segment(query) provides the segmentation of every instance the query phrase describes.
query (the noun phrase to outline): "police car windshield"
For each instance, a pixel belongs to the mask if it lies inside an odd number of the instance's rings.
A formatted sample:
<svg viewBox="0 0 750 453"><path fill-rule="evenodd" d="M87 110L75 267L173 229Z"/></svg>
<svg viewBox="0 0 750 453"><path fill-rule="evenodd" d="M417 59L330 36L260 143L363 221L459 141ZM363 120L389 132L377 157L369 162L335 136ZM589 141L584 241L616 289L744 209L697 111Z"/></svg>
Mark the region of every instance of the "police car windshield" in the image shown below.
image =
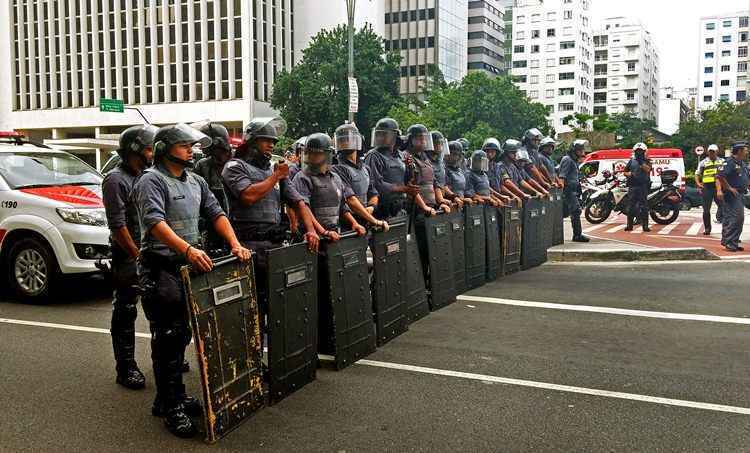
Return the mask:
<svg viewBox="0 0 750 453"><path fill-rule="evenodd" d="M102 183L102 177L93 168L71 155L64 153L38 152L27 152L0 153L0 175L12 189L66 185L97 185Z"/></svg>

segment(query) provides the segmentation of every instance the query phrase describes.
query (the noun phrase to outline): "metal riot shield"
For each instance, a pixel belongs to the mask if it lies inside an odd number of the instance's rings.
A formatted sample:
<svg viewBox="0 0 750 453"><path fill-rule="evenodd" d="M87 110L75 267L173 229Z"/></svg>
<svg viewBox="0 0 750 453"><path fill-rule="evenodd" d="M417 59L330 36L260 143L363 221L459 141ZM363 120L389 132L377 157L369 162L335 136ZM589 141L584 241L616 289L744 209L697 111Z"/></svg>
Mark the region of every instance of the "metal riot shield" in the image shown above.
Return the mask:
<svg viewBox="0 0 750 453"><path fill-rule="evenodd" d="M552 236L552 246L561 245L564 243L563 209L563 196L562 189L556 187L552 192L554 199L554 208L552 214L553 233Z"/></svg>
<svg viewBox="0 0 750 453"><path fill-rule="evenodd" d="M407 282L406 305L406 312L407 322L411 324L429 314L429 307L422 265L419 252L416 235L412 232L407 235L406 249L407 251L406 262Z"/></svg>
<svg viewBox="0 0 750 453"><path fill-rule="evenodd" d="M372 233L373 272L372 287L373 310L376 328L377 345L381 346L407 330L409 325L406 316L407 271L406 263L407 259L406 233L407 225L407 216L389 219L390 228L388 232L376 231Z"/></svg>
<svg viewBox="0 0 750 453"><path fill-rule="evenodd" d="M322 243L325 252L320 255L320 281L318 302L319 324L319 337L318 346L321 353L334 355L335 367L340 370L375 351L376 347L376 340L374 328L368 266L366 257L367 239L352 232L343 235L339 241Z"/></svg>
<svg viewBox="0 0 750 453"><path fill-rule="evenodd" d="M542 207L539 198L533 198L526 201L524 205L522 250L521 257L521 269L526 270L536 266L540 264L539 250L541 210Z"/></svg>
<svg viewBox="0 0 750 453"><path fill-rule="evenodd" d="M504 274L507 275L520 271L522 235L522 219L523 213L522 208L514 205L504 207L503 224L502 232L503 270Z"/></svg>
<svg viewBox="0 0 750 453"><path fill-rule="evenodd" d="M486 233L484 223L484 209L483 205L465 206L465 245L466 277L467 289L474 289L484 284L486 280Z"/></svg>
<svg viewBox="0 0 750 453"><path fill-rule="evenodd" d="M466 291L466 269L465 246L465 223L463 211L456 211L449 215L451 234L452 264L454 285L457 294L461 294Z"/></svg>
<svg viewBox="0 0 750 453"><path fill-rule="evenodd" d="M267 277L269 301L266 330L268 349L268 383L271 402L277 402L315 379L317 366L317 331L318 257L307 249L307 243L300 243L267 251Z"/></svg>
<svg viewBox="0 0 750 453"><path fill-rule="evenodd" d="M241 263L234 257L225 258L215 261L213 270L208 273L192 274L188 265L181 268L181 274L187 296L188 310L193 331L205 406L206 440L213 443L235 428L264 405L262 382L262 347L259 325L259 317L252 263Z"/></svg>
<svg viewBox="0 0 750 453"><path fill-rule="evenodd" d="M501 265L501 251L499 221L500 221L498 209L489 205L485 205L485 212L486 250L486 280L489 282L496 280L498 277Z"/></svg>
<svg viewBox="0 0 750 453"><path fill-rule="evenodd" d="M456 298L452 259L451 230L452 226L448 215L442 213L432 217L426 217L423 224L418 224L417 234L422 236L426 249L426 255L422 257L426 264L423 268L428 272L425 280L428 290L428 299L431 312L437 310L454 302Z"/></svg>
<svg viewBox="0 0 750 453"><path fill-rule="evenodd" d="M539 237L537 254L538 264L536 265L541 265L547 261L547 252L550 246L551 248L552 236L551 207L551 200L543 198L540 201Z"/></svg>

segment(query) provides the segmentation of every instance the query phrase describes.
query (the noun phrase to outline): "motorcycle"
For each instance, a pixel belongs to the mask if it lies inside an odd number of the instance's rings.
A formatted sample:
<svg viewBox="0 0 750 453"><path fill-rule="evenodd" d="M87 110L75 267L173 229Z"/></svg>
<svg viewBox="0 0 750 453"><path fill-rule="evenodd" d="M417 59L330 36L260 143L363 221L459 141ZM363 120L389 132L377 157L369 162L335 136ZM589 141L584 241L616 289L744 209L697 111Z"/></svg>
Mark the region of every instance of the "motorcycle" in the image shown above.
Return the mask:
<svg viewBox="0 0 750 453"><path fill-rule="evenodd" d="M677 186L673 185L679 174L674 170L664 170L661 175L662 186L647 196L650 215L654 222L664 225L668 225L674 222L678 218L682 203L682 197Z"/></svg>
<svg viewBox="0 0 750 453"><path fill-rule="evenodd" d="M613 211L620 213L626 213L628 204L628 191L624 176L620 175L609 179L608 177L603 185L594 189L585 206L584 214L588 222L592 224L598 224L602 223L610 216Z"/></svg>

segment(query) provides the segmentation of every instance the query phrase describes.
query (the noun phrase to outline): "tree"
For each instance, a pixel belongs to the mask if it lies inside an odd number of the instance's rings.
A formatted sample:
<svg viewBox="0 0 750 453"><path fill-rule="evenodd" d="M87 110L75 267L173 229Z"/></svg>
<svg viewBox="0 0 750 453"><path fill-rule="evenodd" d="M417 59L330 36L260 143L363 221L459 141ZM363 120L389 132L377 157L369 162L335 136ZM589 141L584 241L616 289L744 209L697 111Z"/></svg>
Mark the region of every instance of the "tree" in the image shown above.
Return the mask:
<svg viewBox="0 0 750 453"><path fill-rule="evenodd" d="M300 137L316 132L325 132L330 134L348 118L348 82L347 78L348 56L348 34L346 25L341 25L334 29L321 31L313 38L311 43L303 52L303 60L289 71L284 71L276 76L270 105L279 111L289 125L287 134L292 137ZM398 84L400 56L395 53L388 53L384 50L382 39L368 26L356 31L354 39L354 68L359 88L359 112L355 114L355 122L364 136L369 137L371 128L379 118L386 116L389 111L399 100L399 88Z"/></svg>

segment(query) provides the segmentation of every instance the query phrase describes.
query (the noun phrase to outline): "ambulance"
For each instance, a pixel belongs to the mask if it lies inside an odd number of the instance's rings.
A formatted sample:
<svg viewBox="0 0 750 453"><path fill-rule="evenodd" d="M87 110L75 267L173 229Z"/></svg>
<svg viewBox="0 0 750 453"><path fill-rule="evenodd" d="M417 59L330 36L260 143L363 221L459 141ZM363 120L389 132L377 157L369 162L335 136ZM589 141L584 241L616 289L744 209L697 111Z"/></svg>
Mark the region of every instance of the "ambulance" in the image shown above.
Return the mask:
<svg viewBox="0 0 750 453"><path fill-rule="evenodd" d="M590 179L601 179L600 175L606 170L613 174L624 171L626 166L632 155L632 151L627 149L597 150L586 155L580 166L579 170L582 175ZM651 178L652 188L657 188L661 186L661 175L664 170L677 170L678 178L675 184L684 191L685 185L685 167L683 153L680 149L672 148L655 148L648 150L647 156L651 161L652 165Z"/></svg>

